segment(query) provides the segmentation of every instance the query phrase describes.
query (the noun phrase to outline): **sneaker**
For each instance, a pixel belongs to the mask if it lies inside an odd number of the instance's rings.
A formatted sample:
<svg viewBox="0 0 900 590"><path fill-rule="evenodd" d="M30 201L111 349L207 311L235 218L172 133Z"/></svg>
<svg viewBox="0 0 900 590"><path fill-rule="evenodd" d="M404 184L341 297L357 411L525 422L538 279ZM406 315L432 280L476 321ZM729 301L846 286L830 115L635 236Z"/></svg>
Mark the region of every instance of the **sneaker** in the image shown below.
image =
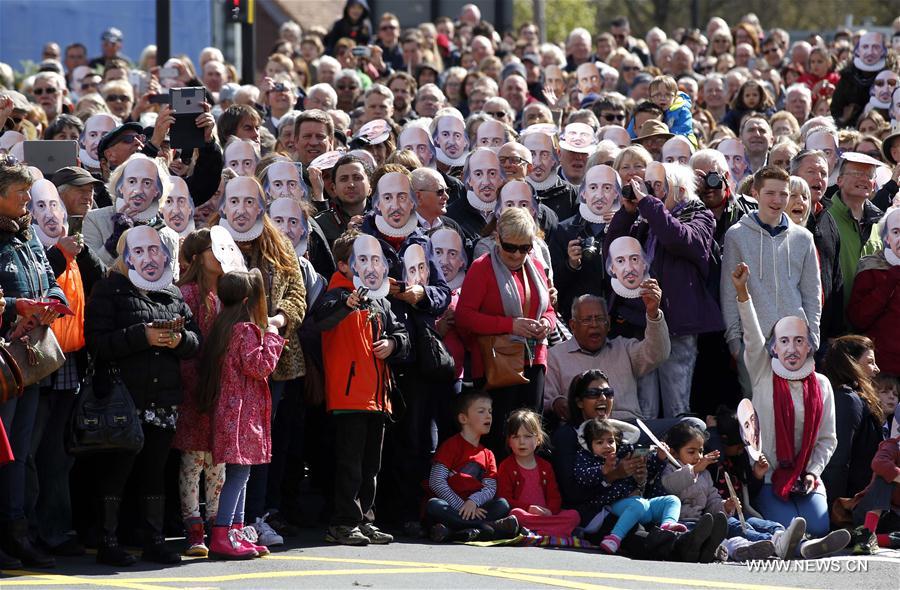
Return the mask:
<svg viewBox="0 0 900 590"><path fill-rule="evenodd" d="M284 539L265 521L265 517L257 518L255 522L250 526L255 529L258 544L266 546L276 546L284 544Z"/></svg>
<svg viewBox="0 0 900 590"><path fill-rule="evenodd" d="M494 536L493 530L486 526L486 530L477 528L470 528L464 529L451 533L450 537L451 541L465 543L480 540L492 540Z"/></svg>
<svg viewBox="0 0 900 590"><path fill-rule="evenodd" d="M248 547L256 551L258 557L268 555L271 553L267 546L259 543L259 537L255 528L251 526L245 526L241 523L234 523L231 528L237 531L239 540L243 546Z"/></svg>
<svg viewBox="0 0 900 590"><path fill-rule="evenodd" d="M442 543L446 541L450 535L450 530L446 525L440 524L434 524L430 529L429 533L429 537L432 542L438 543Z"/></svg>
<svg viewBox="0 0 900 590"><path fill-rule="evenodd" d="M328 528L325 538L327 542L344 545L357 546L365 546L370 543L370 539L362 533L359 527L341 526L332 526Z"/></svg>
<svg viewBox="0 0 900 590"><path fill-rule="evenodd" d="M615 535L611 534L606 536L600 544L599 548L603 553L610 554L617 554L621 540Z"/></svg>
<svg viewBox="0 0 900 590"><path fill-rule="evenodd" d="M801 556L805 559L814 559L827 556L842 550L850 543L851 537L850 532L845 529L840 529L830 533L821 539L810 540L801 544L800 548Z"/></svg>
<svg viewBox="0 0 900 590"><path fill-rule="evenodd" d="M291 524L282 516L280 512L268 512L263 516L263 520L279 535L282 537L293 537L299 535L299 528Z"/></svg>
<svg viewBox="0 0 900 590"><path fill-rule="evenodd" d="M733 556L735 561L743 562L753 560L765 559L775 554L775 546L773 542L769 540L762 540L754 542L750 542L735 549Z"/></svg>
<svg viewBox="0 0 900 590"><path fill-rule="evenodd" d="M853 531L850 544L852 547L851 555L871 555L877 552L879 548L876 535L871 532L867 527L859 527Z"/></svg>
<svg viewBox="0 0 900 590"><path fill-rule="evenodd" d="M786 529L777 534L773 538L775 546L775 555L782 560L794 559L796 555L796 550L797 546L803 538L806 531L806 520L802 517L794 517Z"/></svg>
<svg viewBox="0 0 900 590"><path fill-rule="evenodd" d="M519 533L519 523L516 517L511 515L490 523L491 528L493 528L497 538L513 538Z"/></svg>
<svg viewBox="0 0 900 590"><path fill-rule="evenodd" d="M359 528L360 532L369 540L370 544L388 544L394 541L394 537L393 536L378 529L374 524L368 523L364 523Z"/></svg>

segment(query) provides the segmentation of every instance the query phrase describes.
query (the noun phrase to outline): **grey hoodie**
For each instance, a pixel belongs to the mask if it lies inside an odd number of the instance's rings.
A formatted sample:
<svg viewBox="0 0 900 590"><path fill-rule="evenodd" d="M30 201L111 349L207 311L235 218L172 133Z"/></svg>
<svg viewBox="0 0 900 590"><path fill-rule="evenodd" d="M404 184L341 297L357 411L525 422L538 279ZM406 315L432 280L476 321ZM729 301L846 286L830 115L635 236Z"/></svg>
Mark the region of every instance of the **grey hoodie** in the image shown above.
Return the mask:
<svg viewBox="0 0 900 590"><path fill-rule="evenodd" d="M726 330L725 337L732 352L740 352L742 332L735 291L731 276L738 263L745 262L750 268L749 290L763 334L767 337L777 321L786 316L799 316L807 321L818 346L820 317L822 308L822 293L818 259L811 232L788 220L788 228L774 237L760 225L753 215L745 215L726 232L721 277L721 303Z"/></svg>

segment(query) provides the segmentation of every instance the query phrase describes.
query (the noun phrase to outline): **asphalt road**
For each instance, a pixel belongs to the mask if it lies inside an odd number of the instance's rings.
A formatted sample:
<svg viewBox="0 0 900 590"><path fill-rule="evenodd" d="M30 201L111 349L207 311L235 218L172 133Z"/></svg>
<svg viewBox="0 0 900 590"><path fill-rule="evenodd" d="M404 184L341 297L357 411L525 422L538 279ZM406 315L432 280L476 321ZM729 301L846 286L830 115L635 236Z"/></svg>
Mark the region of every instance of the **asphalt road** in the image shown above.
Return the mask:
<svg viewBox="0 0 900 590"><path fill-rule="evenodd" d="M839 557L825 560L768 563L793 567L793 571L767 572L750 571L746 564L715 564L705 565L631 560L587 551L522 547L480 547L397 542L390 545L356 548L325 545L319 532L308 531L268 557L244 562L229 562L192 559L171 568L142 563L121 573L95 564L92 557L61 559L55 570L33 571L5 571L0 577L0 589L120 588L134 590L196 589L341 588L426 588L430 590L464 588L545 588L552 587L581 589L640 588L709 588L737 590L771 588L900 589L900 551L885 551L868 558Z"/></svg>

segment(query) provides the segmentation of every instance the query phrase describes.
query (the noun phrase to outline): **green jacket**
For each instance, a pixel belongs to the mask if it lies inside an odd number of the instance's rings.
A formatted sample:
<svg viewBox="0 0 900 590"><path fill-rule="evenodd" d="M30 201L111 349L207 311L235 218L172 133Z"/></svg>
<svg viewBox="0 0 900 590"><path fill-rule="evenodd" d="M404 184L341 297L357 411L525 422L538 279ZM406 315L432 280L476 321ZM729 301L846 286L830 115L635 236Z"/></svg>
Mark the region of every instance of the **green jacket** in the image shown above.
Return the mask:
<svg viewBox="0 0 900 590"><path fill-rule="evenodd" d="M884 213L868 201L864 202L863 219L857 222L848 207L844 204L838 190L832 198L829 211L835 220L840 237L839 261L844 281L844 307L849 302L859 261L862 257L880 252L883 246L877 230L877 223Z"/></svg>

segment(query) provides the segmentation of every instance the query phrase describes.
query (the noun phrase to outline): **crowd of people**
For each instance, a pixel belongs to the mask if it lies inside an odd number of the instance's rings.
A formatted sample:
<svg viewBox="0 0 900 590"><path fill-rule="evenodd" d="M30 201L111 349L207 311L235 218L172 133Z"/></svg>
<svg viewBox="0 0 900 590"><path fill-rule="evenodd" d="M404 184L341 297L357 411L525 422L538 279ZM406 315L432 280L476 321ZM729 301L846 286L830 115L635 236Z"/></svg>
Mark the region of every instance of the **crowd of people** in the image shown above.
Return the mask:
<svg viewBox="0 0 900 590"><path fill-rule="evenodd" d="M684 561L817 558L845 550L861 555L900 544L900 338L900 17L892 32L841 29L794 40L781 28L764 29L756 15L710 20L705 29L650 30L640 39L622 16L597 33L576 27L563 44L541 43L535 23L499 32L470 3L458 14L402 30L397 14L371 14L365 0L350 0L331 30L284 22L258 81L242 84L219 48L158 60L154 45L128 60L121 30L104 30L98 58L83 44L45 44L38 73L19 75L0 63L0 274L3 351L21 345L63 352L23 362L51 368L40 376L0 354L0 568L43 567L95 547L97 562L124 568L140 558L169 565L188 555L243 560L267 554L302 527L324 525L327 542L358 546L390 543L396 534L434 542L499 540L579 546L635 558ZM137 420L138 445L118 443L73 457L73 434L120 428ZM44 139L77 141L78 161L52 171L36 160ZM116 398L134 409L92 425L75 418ZM181 88L200 88L195 111L174 99ZM749 398L754 415L736 411ZM649 446L644 426L660 439Z"/></svg>

